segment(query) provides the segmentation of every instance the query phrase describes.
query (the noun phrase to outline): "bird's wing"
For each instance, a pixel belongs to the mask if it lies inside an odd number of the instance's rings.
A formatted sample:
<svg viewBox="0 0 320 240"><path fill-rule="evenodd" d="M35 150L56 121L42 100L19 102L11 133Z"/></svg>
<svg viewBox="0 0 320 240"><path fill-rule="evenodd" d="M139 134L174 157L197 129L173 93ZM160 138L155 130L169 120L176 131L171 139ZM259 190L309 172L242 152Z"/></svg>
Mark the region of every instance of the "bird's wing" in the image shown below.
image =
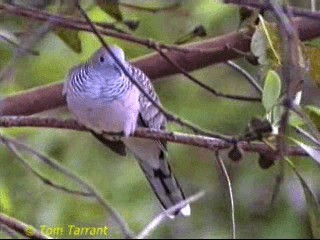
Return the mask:
<svg viewBox="0 0 320 240"><path fill-rule="evenodd" d="M166 117L159 110L159 109L152 104L142 92L139 99L140 103L140 110L138 122L138 126L145 127L153 129L166 129ZM139 69L129 64L128 63L128 68L129 72L140 85L149 96L156 102L160 105L160 101L153 87L149 78ZM165 147L167 142L161 140L161 144Z"/></svg>
<svg viewBox="0 0 320 240"><path fill-rule="evenodd" d="M162 205L164 209L168 209L186 199L181 187L176 179L164 152L163 147L157 141L148 139L132 138L126 138L122 140L126 145L128 149L132 152L138 161L137 161L152 189ZM190 215L190 208L187 204L170 216L173 216L181 213L186 216Z"/></svg>
<svg viewBox="0 0 320 240"><path fill-rule="evenodd" d="M139 161L138 162L153 190L164 208L167 209L185 200L184 194L170 167L169 163L166 158L166 141L158 141L146 139L133 139L124 139L127 146L134 154ZM140 103L140 110L138 122L138 126L154 129L165 129L166 125L166 119L159 109L153 105L142 92L139 99ZM148 77L140 70L130 65L129 66L129 71L131 75L140 85L149 96L160 105L160 101ZM190 208L187 204L175 212L172 216L181 213L186 216L190 215Z"/></svg>

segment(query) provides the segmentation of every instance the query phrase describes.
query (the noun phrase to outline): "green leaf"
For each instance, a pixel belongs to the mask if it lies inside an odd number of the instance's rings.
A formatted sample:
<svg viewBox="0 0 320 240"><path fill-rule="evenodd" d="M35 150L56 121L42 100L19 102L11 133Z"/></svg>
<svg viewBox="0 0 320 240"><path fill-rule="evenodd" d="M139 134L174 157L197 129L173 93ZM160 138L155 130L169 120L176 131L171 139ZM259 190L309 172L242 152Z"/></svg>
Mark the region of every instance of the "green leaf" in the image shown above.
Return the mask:
<svg viewBox="0 0 320 240"><path fill-rule="evenodd" d="M62 29L58 29L54 30L54 33L69 47L75 52L77 53L81 53L82 51L82 47L81 42L78 31L69 30L60 28ZM61 14L70 16L77 17L80 15L78 10L76 6L76 1L74 0L70 0L68 1L62 1L59 7L59 8L58 12Z"/></svg>
<svg viewBox="0 0 320 240"><path fill-rule="evenodd" d="M313 146L308 145L296 139L291 138L296 144L306 151L309 156L317 162L320 167L320 149L316 148Z"/></svg>
<svg viewBox="0 0 320 240"><path fill-rule="evenodd" d="M316 199L314 195L304 179L296 169L292 162L287 159L287 161L299 179L301 184L303 188L304 193L307 205L308 215L311 226L312 234L313 234L313 238L317 239L320 238L320 211L319 204Z"/></svg>
<svg viewBox="0 0 320 240"><path fill-rule="evenodd" d="M82 51L82 46L78 31L75 31L63 29L59 29L54 31L57 36L76 53L81 53Z"/></svg>
<svg viewBox="0 0 320 240"><path fill-rule="evenodd" d="M272 109L271 114L271 121L273 128L275 127L279 128L279 126L283 112L284 112L284 110L283 106L279 105L275 105Z"/></svg>
<svg viewBox="0 0 320 240"><path fill-rule="evenodd" d="M320 116L320 108L316 106L311 105L307 105L309 106L306 106L306 109L313 112L319 116Z"/></svg>
<svg viewBox="0 0 320 240"><path fill-rule="evenodd" d="M264 34L262 30L257 27L252 37L250 47L252 54L258 58L258 63L262 65L266 65L268 61L267 62L266 47L266 39Z"/></svg>
<svg viewBox="0 0 320 240"><path fill-rule="evenodd" d="M266 110L266 112L270 112L273 108L278 102L281 92L281 80L279 76L275 71L271 70L267 73L267 75L265 81L263 92L262 101L263 105Z"/></svg>
<svg viewBox="0 0 320 240"><path fill-rule="evenodd" d="M292 111L291 110L289 118L289 122L290 126L294 127L298 127L304 125L305 123L300 116L296 113Z"/></svg>
<svg viewBox="0 0 320 240"><path fill-rule="evenodd" d="M115 19L119 21L123 21L123 17L119 7L119 1L117 0L96 0L96 4L106 13Z"/></svg>
<svg viewBox="0 0 320 240"><path fill-rule="evenodd" d="M320 48L320 38L318 38L305 42L305 46L313 47L316 48Z"/></svg>
<svg viewBox="0 0 320 240"><path fill-rule="evenodd" d="M261 28L264 33L268 44L268 48L272 53L272 54L276 61L279 66L281 64L281 60L279 54L279 49L280 42L279 37L278 30L274 25L274 24L266 22L262 16L260 15L259 14L260 25L259 23L260 30Z"/></svg>
<svg viewBox="0 0 320 240"><path fill-rule="evenodd" d="M304 49L304 53L309 63L309 69L308 71L312 79L316 84L319 88L320 86L320 49L318 48L309 46L305 46Z"/></svg>
<svg viewBox="0 0 320 240"><path fill-rule="evenodd" d="M278 30L275 24L265 21L263 17L259 14L259 19L260 21L256 28L254 33L252 37L251 44L250 48L253 55L257 57L258 61L261 65L265 65L272 66L272 68L278 68L281 64L280 53L280 39L279 35Z"/></svg>
<svg viewBox="0 0 320 240"><path fill-rule="evenodd" d="M318 130L319 128L320 130L320 108L317 108L319 107L308 105L310 106L306 106L305 109L307 114L312 121Z"/></svg>

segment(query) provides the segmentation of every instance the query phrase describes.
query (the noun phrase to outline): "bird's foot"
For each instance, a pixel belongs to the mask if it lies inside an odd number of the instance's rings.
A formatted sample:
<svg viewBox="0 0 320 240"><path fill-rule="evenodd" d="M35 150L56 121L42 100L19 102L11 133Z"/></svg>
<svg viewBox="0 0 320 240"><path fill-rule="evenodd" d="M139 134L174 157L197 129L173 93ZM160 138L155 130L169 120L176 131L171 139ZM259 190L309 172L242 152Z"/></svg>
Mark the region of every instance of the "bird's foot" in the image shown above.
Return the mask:
<svg viewBox="0 0 320 240"><path fill-rule="evenodd" d="M119 131L121 132L103 132L103 134L108 140L115 141L120 141L125 135L123 131Z"/></svg>

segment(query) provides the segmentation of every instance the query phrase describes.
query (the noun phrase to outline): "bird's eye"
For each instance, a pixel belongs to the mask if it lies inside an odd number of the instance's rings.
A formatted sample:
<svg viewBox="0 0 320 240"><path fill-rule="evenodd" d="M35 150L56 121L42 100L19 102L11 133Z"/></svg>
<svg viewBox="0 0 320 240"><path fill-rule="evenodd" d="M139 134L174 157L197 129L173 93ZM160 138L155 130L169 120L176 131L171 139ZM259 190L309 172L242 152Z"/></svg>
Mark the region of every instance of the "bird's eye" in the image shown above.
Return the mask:
<svg viewBox="0 0 320 240"><path fill-rule="evenodd" d="M106 59L102 56L100 56L100 61L102 64L105 60Z"/></svg>

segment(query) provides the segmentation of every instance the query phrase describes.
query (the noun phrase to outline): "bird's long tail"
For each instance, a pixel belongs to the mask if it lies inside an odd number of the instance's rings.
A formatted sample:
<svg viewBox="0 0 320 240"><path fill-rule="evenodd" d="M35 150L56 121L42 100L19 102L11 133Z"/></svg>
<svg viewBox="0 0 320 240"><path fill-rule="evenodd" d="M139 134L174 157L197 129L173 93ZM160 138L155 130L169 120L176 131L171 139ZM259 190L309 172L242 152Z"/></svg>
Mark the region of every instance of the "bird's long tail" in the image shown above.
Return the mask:
<svg viewBox="0 0 320 240"><path fill-rule="evenodd" d="M184 194L179 184L176 179L172 173L169 165L167 160L161 159L161 167L157 169L151 167L143 161L139 161L139 164L143 171L151 187L162 205L164 209L168 209L173 206L180 203L181 201L185 200ZM173 215L181 214L185 216L190 216L190 205L186 205L176 211Z"/></svg>
<svg viewBox="0 0 320 240"><path fill-rule="evenodd" d="M165 159L165 155L163 151L159 147L155 141L145 140L137 140L132 144L127 143L127 147L132 151L138 160L138 162L146 177L151 187L165 210L171 207L180 203L185 200L184 194L170 167L169 162ZM184 205L174 213L170 217L177 215L189 216L191 212L190 207L188 204ZM139 146L144 146L144 151L139 151ZM147 154L149 153L155 153L157 149L157 154Z"/></svg>

